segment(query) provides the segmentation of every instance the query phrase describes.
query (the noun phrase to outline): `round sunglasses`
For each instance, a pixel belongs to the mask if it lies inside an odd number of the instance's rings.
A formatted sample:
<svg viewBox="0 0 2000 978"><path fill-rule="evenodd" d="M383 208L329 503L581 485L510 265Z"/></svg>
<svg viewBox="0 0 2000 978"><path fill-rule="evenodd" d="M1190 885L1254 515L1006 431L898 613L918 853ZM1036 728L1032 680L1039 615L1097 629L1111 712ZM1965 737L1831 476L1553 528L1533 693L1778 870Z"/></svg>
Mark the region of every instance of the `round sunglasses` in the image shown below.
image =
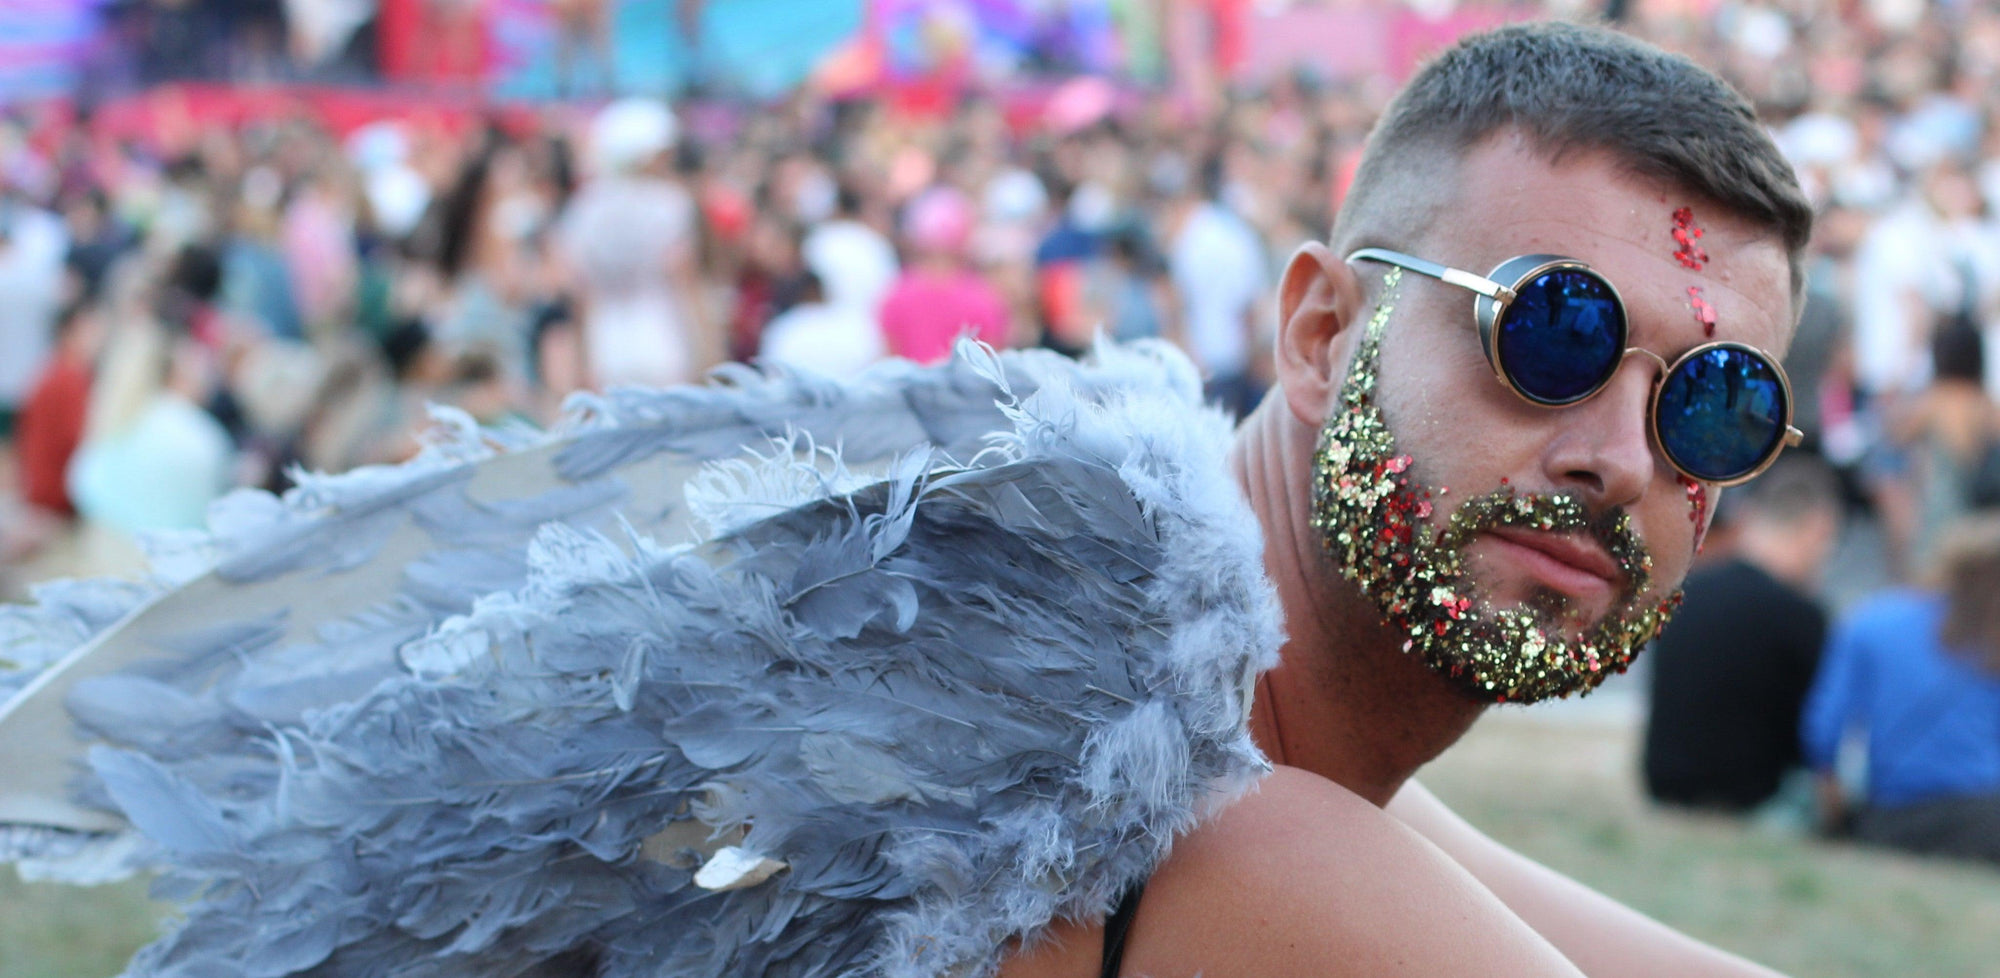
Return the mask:
<svg viewBox="0 0 2000 978"><path fill-rule="evenodd" d="M1729 341L1708 342L1690 349L1670 363L1653 352L1626 345L1629 333L1624 305L1614 286L1582 261L1553 255L1528 255L1507 259L1485 277L1386 249L1364 247L1346 258L1389 264L1475 292L1474 315L1485 357L1499 380L1520 398L1541 406L1560 407L1587 400L1608 384L1626 357L1637 353L1657 361L1662 369L1653 387L1649 409L1651 433L1668 462L1685 477L1723 487L1748 481L1770 466L1785 447L1799 444L1804 434L1792 426L1793 400L1788 379L1778 362L1753 347Z"/></svg>

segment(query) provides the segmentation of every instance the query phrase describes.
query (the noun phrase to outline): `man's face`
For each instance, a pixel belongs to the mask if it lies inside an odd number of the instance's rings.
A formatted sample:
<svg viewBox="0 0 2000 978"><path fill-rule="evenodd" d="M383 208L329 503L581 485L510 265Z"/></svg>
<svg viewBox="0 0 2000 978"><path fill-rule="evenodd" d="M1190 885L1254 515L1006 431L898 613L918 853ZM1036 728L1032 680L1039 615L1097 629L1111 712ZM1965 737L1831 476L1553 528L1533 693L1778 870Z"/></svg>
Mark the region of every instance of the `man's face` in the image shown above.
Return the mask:
<svg viewBox="0 0 2000 978"><path fill-rule="evenodd" d="M1648 356L1629 356L1603 391L1582 403L1552 410L1522 401L1495 378L1479 347L1470 292L1424 277L1366 264L1355 271L1377 284L1373 321L1352 324L1336 341L1349 344L1348 371L1318 444L1314 520L1331 555L1407 639L1405 648L1482 700L1529 701L1589 690L1626 663L1663 623L1704 531L1714 488L1681 480L1651 439L1647 407L1661 366ZM1507 133L1469 153L1460 170L1459 196L1447 213L1465 216L1433 229L1425 241L1382 244L1479 274L1518 254L1557 254L1588 262L1618 289L1627 308L1631 344L1669 361L1711 339L1736 340L1780 356L1790 334L1789 271L1782 245L1708 206L1627 174L1606 157L1579 154L1552 166Z"/></svg>

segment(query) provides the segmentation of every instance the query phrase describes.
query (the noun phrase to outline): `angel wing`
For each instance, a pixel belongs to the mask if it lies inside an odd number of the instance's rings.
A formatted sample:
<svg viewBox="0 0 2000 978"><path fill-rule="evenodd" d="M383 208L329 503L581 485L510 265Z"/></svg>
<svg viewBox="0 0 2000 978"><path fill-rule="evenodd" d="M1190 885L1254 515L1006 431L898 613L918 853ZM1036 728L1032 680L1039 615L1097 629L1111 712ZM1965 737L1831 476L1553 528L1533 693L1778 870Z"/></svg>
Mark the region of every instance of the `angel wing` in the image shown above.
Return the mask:
<svg viewBox="0 0 2000 978"><path fill-rule="evenodd" d="M18 858L73 877L154 865L168 894L190 901L185 922L134 960L131 975L935 975L987 973L1001 944L1061 917L1100 912L1205 808L1241 791L1265 767L1246 734L1248 684L1274 657L1279 635L1255 526L1223 467L1227 421L1199 407L1192 369L1168 350L1100 348L1096 365L967 347L941 368L887 367L850 386L736 369L710 387L612 395L547 444L496 446L470 427L409 467L311 481L284 499L236 497L193 553L208 569L178 585L64 585L10 618L14 660L47 663L0 711L0 813Z"/></svg>

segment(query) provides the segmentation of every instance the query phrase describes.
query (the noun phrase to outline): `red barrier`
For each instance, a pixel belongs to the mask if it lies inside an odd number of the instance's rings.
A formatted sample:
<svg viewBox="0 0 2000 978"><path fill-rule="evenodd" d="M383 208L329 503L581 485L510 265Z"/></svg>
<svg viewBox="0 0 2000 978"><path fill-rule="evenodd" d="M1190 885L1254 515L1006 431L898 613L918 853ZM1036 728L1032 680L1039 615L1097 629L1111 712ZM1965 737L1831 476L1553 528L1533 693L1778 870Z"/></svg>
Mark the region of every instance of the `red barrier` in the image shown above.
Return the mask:
<svg viewBox="0 0 2000 978"><path fill-rule="evenodd" d="M309 119L340 137L375 121L397 121L421 130L458 133L491 120L512 132L533 132L548 114L574 112L575 107L495 100L475 88L369 89L316 86L236 86L217 84L173 84L112 100L96 107L91 128L100 136L135 141L169 153L191 148L203 132L290 119ZM74 117L65 99L57 99L42 107L41 117L49 126L66 127Z"/></svg>

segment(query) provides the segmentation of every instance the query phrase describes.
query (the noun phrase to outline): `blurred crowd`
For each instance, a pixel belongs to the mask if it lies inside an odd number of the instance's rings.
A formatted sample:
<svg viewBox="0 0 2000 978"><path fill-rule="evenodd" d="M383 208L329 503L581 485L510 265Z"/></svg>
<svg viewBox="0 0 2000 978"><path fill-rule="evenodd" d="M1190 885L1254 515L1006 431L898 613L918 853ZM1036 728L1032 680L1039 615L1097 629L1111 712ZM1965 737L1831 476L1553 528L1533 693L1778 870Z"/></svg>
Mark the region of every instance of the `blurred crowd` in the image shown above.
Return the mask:
<svg viewBox="0 0 2000 978"><path fill-rule="evenodd" d="M947 117L913 120L878 103L797 97L775 105L625 99L597 108L555 106L531 120L447 129L376 123L341 137L297 118L208 131L179 155L72 130L52 153L37 155L21 126L0 136L10 156L1 224L0 286L12 300L0 313L0 408L9 414L19 500L5 537L17 558L73 517L125 534L200 526L207 502L233 485L285 487L291 466L334 471L411 456L432 404L463 410L484 424L549 425L573 390L692 381L723 360L760 361L846 377L889 355L933 362L964 332L997 347L1043 346L1079 354L1100 330L1119 339L1167 337L1193 352L1218 399L1240 411L1262 390L1271 271L1292 246L1329 226L1340 167L1367 129L1366 100L1297 79L1200 118L1166 98L1086 78L1055 88L1026 112L1000 98L972 94Z"/></svg>
<svg viewBox="0 0 2000 978"><path fill-rule="evenodd" d="M1274 273L1299 242L1325 234L1392 79L1347 77L1330 64L1207 96L1086 75L1025 93L970 85L941 113L800 91L768 105L718 99L562 104L470 126L376 123L339 135L301 116L212 129L171 148L107 137L84 122L50 141L23 114L0 119L0 453L0 592L47 573L98 570L93 551L148 532L199 527L208 502L237 485L284 489L295 467L335 471L412 456L435 404L491 425L551 425L574 390L684 382L729 359L849 377L884 357L938 360L962 332L994 345L1083 353L1098 335L1165 338L1191 354L1217 403L1242 413L1267 387ZM1820 210L1803 319L1788 359L1801 426L1827 474L1775 477L1769 502L1728 506L1707 569L1750 567L1813 606L1750 636L1730 612L1710 632L1741 670L1746 642L1785 647L1768 680L1743 677L1777 772L1802 761L1795 731L1827 629L1816 581L1846 513L1865 513L1879 533L1883 580L1948 589L1932 571L1968 516L2000 503L2000 308L2000 9L1966 0L1747 0L1715 4L1617 3L1607 12L1626 30L1704 61L1750 96ZM1720 799L1695 793L1672 800L1754 808L1778 792L1777 773ZM1756 594L1757 581L1696 578L1688 617L1701 619L1704 594ZM1741 755L1747 733L1715 737L1719 755ZM1682 684L1709 689L1715 673L1696 672ZM1985 788L2000 795L1998 755Z"/></svg>

